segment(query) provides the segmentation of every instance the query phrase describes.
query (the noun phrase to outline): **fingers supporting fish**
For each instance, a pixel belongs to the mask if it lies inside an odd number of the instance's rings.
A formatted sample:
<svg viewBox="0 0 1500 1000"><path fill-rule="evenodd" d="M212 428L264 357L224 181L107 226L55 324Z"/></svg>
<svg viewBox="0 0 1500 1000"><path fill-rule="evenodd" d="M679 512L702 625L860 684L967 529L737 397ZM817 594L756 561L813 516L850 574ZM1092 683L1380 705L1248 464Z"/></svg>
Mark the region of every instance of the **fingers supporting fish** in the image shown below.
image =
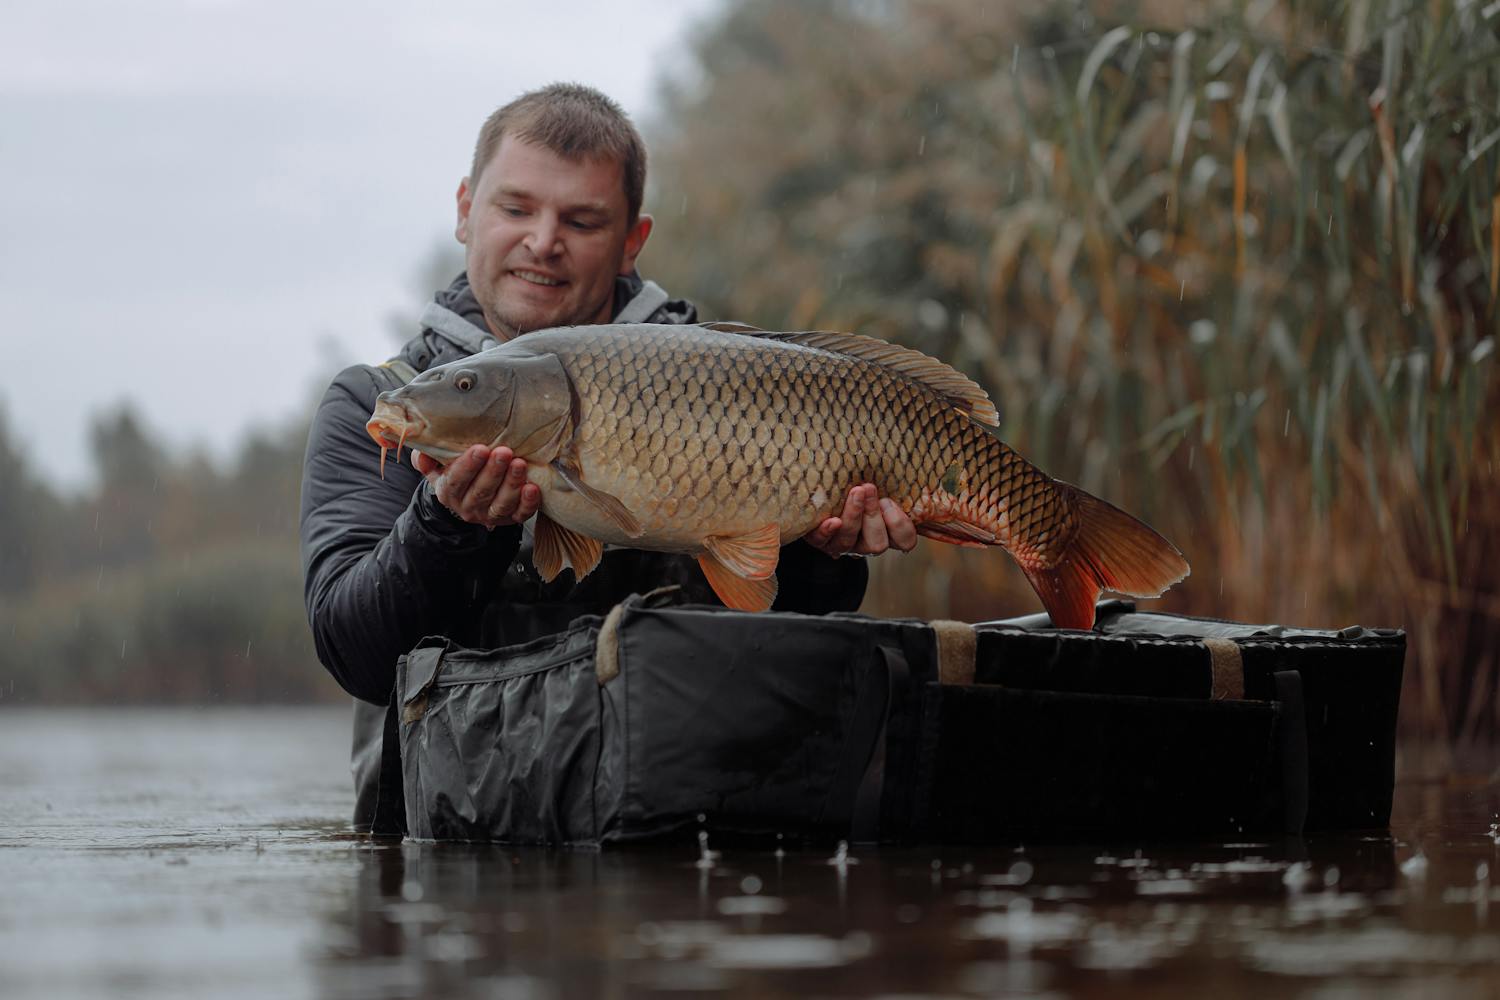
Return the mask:
<svg viewBox="0 0 1500 1000"><path fill-rule="evenodd" d="M536 512L540 505L540 490L527 482L527 462L516 458L508 447L491 449L474 445L445 466L438 466L424 472L439 502L461 520L491 528L520 523Z"/></svg>
<svg viewBox="0 0 1500 1000"><path fill-rule="evenodd" d="M917 535L914 525L899 505L889 499L881 499L874 484L862 484L851 488L840 514L826 519L805 537L809 544L830 556L859 555L878 555L892 548L907 552L916 546Z"/></svg>
<svg viewBox="0 0 1500 1000"><path fill-rule="evenodd" d="M909 552L915 548L918 538L914 523L895 501L889 498L881 498L879 504L891 547L903 552Z"/></svg>

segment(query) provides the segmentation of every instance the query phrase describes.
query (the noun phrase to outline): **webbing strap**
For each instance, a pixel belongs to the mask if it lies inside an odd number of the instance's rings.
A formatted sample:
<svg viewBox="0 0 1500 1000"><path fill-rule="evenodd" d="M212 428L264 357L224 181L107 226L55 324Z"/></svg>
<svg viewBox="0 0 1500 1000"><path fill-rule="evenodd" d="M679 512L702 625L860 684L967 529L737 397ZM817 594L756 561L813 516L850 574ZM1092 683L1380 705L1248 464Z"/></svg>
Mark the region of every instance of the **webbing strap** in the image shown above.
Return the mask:
<svg viewBox="0 0 1500 1000"><path fill-rule="evenodd" d="M967 686L974 684L976 669L977 635L972 625L961 621L945 620L933 620L931 624L936 645L940 684Z"/></svg>
<svg viewBox="0 0 1500 1000"><path fill-rule="evenodd" d="M619 625L625 605L623 602L614 606L607 615L601 627L596 641L595 662L597 683L602 687L619 675Z"/></svg>
<svg viewBox="0 0 1500 1000"><path fill-rule="evenodd" d="M1245 696L1244 687L1244 670L1239 644L1232 640L1219 638L1204 638L1203 643L1210 655L1212 676L1211 700L1243 700Z"/></svg>

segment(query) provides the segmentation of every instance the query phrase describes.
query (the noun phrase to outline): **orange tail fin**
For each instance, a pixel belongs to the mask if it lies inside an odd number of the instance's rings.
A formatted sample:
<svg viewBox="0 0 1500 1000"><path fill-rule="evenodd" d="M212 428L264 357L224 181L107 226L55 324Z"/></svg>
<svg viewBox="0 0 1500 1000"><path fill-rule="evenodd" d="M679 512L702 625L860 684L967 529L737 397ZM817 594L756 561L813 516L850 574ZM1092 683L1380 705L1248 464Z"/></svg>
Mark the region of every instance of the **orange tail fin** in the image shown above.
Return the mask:
<svg viewBox="0 0 1500 1000"><path fill-rule="evenodd" d="M1058 628L1089 629L1093 626L1095 603L1103 589L1137 597L1155 597L1187 576L1191 569L1181 553L1155 530L1107 502L1065 483L1057 483L1075 510L1079 526L1058 563L1049 568L1021 566Z"/></svg>

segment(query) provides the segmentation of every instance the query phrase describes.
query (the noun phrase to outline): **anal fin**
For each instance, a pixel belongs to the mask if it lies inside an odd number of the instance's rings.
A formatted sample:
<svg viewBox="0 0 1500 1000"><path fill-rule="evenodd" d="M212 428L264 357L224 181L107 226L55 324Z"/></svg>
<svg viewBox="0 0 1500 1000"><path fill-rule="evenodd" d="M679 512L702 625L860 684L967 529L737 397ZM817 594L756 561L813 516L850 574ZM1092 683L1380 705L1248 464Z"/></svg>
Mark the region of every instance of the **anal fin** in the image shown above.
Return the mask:
<svg viewBox="0 0 1500 1000"><path fill-rule="evenodd" d="M557 577L566 564L572 568L576 579L580 580L595 568L602 557L603 545L599 540L579 533L558 523L539 511L536 515L533 531L533 562L544 581L549 582Z"/></svg>
<svg viewBox="0 0 1500 1000"><path fill-rule="evenodd" d="M698 557L698 561L711 587L727 608L743 611L764 611L769 609L778 591L777 581L774 573L762 579L749 579L733 571L710 552L705 552Z"/></svg>
<svg viewBox="0 0 1500 1000"><path fill-rule="evenodd" d="M749 532L732 536L709 536L704 539L705 549L729 570L739 576L754 580L765 579L774 575L780 556L780 528L773 522Z"/></svg>
<svg viewBox="0 0 1500 1000"><path fill-rule="evenodd" d="M965 547L985 548L996 544L995 535L990 531L960 520L920 522L916 526L917 533L935 540Z"/></svg>

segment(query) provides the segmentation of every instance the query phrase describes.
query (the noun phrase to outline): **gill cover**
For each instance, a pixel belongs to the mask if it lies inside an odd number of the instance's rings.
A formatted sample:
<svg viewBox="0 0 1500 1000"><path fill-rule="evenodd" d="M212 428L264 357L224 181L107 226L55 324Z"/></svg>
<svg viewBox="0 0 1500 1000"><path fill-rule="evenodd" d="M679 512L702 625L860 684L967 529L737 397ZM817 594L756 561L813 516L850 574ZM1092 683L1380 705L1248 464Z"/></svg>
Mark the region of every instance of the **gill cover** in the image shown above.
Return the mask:
<svg viewBox="0 0 1500 1000"><path fill-rule="evenodd" d="M570 379L560 359L554 354L513 356L504 358L490 356L503 354L503 348L471 358L479 370L492 363L503 363L510 380L510 410L492 446L506 445L516 454L531 461L546 462L553 460L567 440L567 434L575 425L576 396Z"/></svg>

